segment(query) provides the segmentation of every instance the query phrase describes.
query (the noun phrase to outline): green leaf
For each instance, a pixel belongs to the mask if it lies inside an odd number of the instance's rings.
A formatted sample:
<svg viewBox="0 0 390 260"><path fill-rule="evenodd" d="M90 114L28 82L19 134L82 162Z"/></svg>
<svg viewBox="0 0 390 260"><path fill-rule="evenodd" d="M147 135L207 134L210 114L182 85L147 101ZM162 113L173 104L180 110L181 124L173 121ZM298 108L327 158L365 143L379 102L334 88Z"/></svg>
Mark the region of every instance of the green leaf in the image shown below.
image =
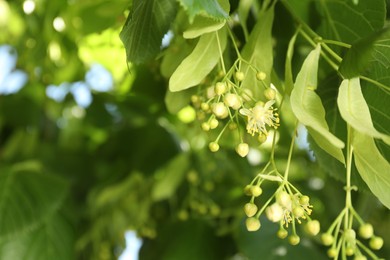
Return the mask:
<svg viewBox="0 0 390 260"><path fill-rule="evenodd" d="M158 170L155 174L157 180L152 192L151 198L152 197L154 201L164 200L169 198L173 195L185 176L189 169L190 165L190 161L189 154L185 153L182 153L170 161L162 168Z"/></svg>
<svg viewBox="0 0 390 260"><path fill-rule="evenodd" d="M125 47L128 61L135 63L141 63L149 60L155 57L155 55L159 53L162 39L164 35L168 30L172 21L175 17L177 9L177 4L175 0L138 0L133 3L132 13L129 16L120 34L120 37Z"/></svg>
<svg viewBox="0 0 390 260"><path fill-rule="evenodd" d="M218 62L220 58L220 54L224 49L226 45L226 29L223 28L217 32L210 33L202 35L192 53L184 59L172 75L169 81L169 88L172 92L184 90L197 85L208 75Z"/></svg>
<svg viewBox="0 0 390 260"><path fill-rule="evenodd" d="M63 260L75 259L74 254L74 239L73 228L63 216L57 214L44 222L39 228L31 232L22 234L12 239L0 241L0 259L36 260L50 260L54 259Z"/></svg>
<svg viewBox="0 0 390 260"><path fill-rule="evenodd" d="M217 0L179 0L179 1L183 7L187 12L191 23L194 21L194 17L199 14L212 18L219 20L223 20L228 18L229 14L224 9ZM228 1L224 0L224 3Z"/></svg>
<svg viewBox="0 0 390 260"><path fill-rule="evenodd" d="M325 111L320 98L314 91L317 87L317 76L319 56L321 49L319 45L310 53L305 60L300 71L297 76L294 88L291 93L291 104L293 112L300 122L306 126L310 134L319 146L335 158L344 163L344 157L341 150L344 146L344 143L330 132L325 117Z"/></svg>
<svg viewBox="0 0 390 260"><path fill-rule="evenodd" d="M353 149L354 154L355 164L361 176L375 196L380 200L383 205L390 209L390 165L388 161L382 156L375 144L373 138L357 131L353 131L352 140Z"/></svg>
<svg viewBox="0 0 390 260"><path fill-rule="evenodd" d="M383 42L384 39L378 42L384 35L386 38L386 32L390 31L389 29L385 29L377 32L371 35L360 40L352 45L343 58L342 62L339 68L340 73L342 74L344 78L349 79L364 74L369 68L369 64L374 58L374 53L377 60L381 61L385 64L389 62L386 55L379 49L384 46L379 42ZM387 35L387 39L389 38Z"/></svg>
<svg viewBox="0 0 390 260"><path fill-rule="evenodd" d="M67 191L67 185L62 179L54 175L44 174L35 170L35 166L32 168L28 165L19 169L15 168L23 164L19 164L10 169L1 171L0 176L0 237L4 238L30 230L36 227L55 212L59 207L64 199Z"/></svg>
<svg viewBox="0 0 390 260"><path fill-rule="evenodd" d="M258 20L250 35L249 39L243 49L241 54L242 58L248 62L258 70L265 73L266 77L263 82L259 82L256 77L256 71L253 71L247 64L243 63L241 70L246 75L241 87L251 89L255 99L260 99L263 95L264 86L269 87L271 82L271 75L273 63L272 29L274 14L274 4L270 8L265 11L260 13Z"/></svg>
<svg viewBox="0 0 390 260"><path fill-rule="evenodd" d="M208 33L216 31L220 29L225 25L226 21L224 20L222 21L214 20L210 18L201 16L197 16L194 21L189 27L186 31L183 32L183 37L187 39L197 38L198 37L206 33Z"/></svg>
<svg viewBox="0 0 390 260"><path fill-rule="evenodd" d="M339 93L337 101L340 112L343 119L355 129L360 132L372 137L381 139L388 144L390 144L390 136L383 134L376 130L373 124L368 106L361 91L360 80L359 78L353 78L349 80L347 79L343 80L340 86Z"/></svg>
<svg viewBox="0 0 390 260"><path fill-rule="evenodd" d="M290 41L288 45L285 64L285 90L287 95L289 95L291 92L293 88L294 84L293 80L292 65L292 61L294 50L295 42L299 31L297 31L293 36Z"/></svg>
<svg viewBox="0 0 390 260"><path fill-rule="evenodd" d="M371 34L375 31L383 28L386 15L386 11L385 0L379 0L361 1L357 4L355 4L350 0L337 0L333 1L316 1L317 5L317 9L322 17L321 18L322 23L319 29L319 33L322 37L336 40L351 44L358 40Z"/></svg>

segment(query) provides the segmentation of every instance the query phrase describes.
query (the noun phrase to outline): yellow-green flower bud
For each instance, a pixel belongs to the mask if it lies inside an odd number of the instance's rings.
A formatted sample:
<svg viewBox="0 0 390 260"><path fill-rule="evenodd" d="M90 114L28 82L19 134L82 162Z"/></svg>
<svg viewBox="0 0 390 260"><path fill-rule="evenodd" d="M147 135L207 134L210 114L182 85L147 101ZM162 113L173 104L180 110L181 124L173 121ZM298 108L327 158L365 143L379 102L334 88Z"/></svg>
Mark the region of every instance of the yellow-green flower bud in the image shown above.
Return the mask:
<svg viewBox="0 0 390 260"><path fill-rule="evenodd" d="M269 100L274 100L276 96L276 92L275 90L271 88L267 88L264 92L264 96Z"/></svg>
<svg viewBox="0 0 390 260"><path fill-rule="evenodd" d="M257 205L253 203L246 203L244 207L244 211L247 216L250 217L254 216L257 213L258 209Z"/></svg>
<svg viewBox="0 0 390 260"><path fill-rule="evenodd" d="M371 238L369 242L369 245L372 249L377 250L381 249L384 243L383 239L381 237L375 236Z"/></svg>
<svg viewBox="0 0 390 260"><path fill-rule="evenodd" d="M239 71L238 70L235 74L235 76L238 82L239 81L243 81L245 78L245 76L243 72Z"/></svg>
<svg viewBox="0 0 390 260"><path fill-rule="evenodd" d="M254 186L252 185L250 189L251 191L252 196L257 197L261 195L262 193L262 189L258 186Z"/></svg>
<svg viewBox="0 0 390 260"><path fill-rule="evenodd" d="M220 148L218 143L216 142L211 142L210 141L209 146L210 151L215 152L217 152L219 149Z"/></svg>
<svg viewBox="0 0 390 260"><path fill-rule="evenodd" d="M241 106L241 102L240 98L237 94L231 93L227 93L224 97L224 103L228 106L234 109L234 110L238 110Z"/></svg>
<svg viewBox="0 0 390 260"><path fill-rule="evenodd" d="M251 218L247 218L246 223L247 230L252 232L255 231L259 230L261 226L261 224L259 220L260 219L258 219L254 217L249 217Z"/></svg>
<svg viewBox="0 0 390 260"><path fill-rule="evenodd" d="M216 95L220 95L224 94L227 90L227 87L225 83L223 82L217 82L214 88L214 90L216 94Z"/></svg>
<svg viewBox="0 0 390 260"><path fill-rule="evenodd" d="M278 230L277 235L279 238L284 239L288 236L288 231L282 228Z"/></svg>
<svg viewBox="0 0 390 260"><path fill-rule="evenodd" d="M228 110L224 103L220 102L213 104L212 110L216 117L223 119L227 117L228 115Z"/></svg>
<svg viewBox="0 0 390 260"><path fill-rule="evenodd" d="M298 245L300 241L300 237L296 235L293 235L289 236L288 240L291 245Z"/></svg>
<svg viewBox="0 0 390 260"><path fill-rule="evenodd" d="M330 248L327 252L328 257L331 258L335 258L338 254L338 252L336 248Z"/></svg>
<svg viewBox="0 0 390 260"><path fill-rule="evenodd" d="M265 212L268 219L273 222L278 222L282 220L284 216L284 211L282 207L277 203L273 203L273 204L267 207Z"/></svg>
<svg viewBox="0 0 390 260"><path fill-rule="evenodd" d="M204 122L201 124L201 128L205 131L209 131L210 129L210 124L206 122Z"/></svg>
<svg viewBox="0 0 390 260"><path fill-rule="evenodd" d="M209 121L209 123L210 129L214 129L218 127L219 123L219 121L217 119L213 118Z"/></svg>
<svg viewBox="0 0 390 260"><path fill-rule="evenodd" d="M321 239L322 243L326 246L328 246L332 245L333 241L334 243L334 238L331 234L327 233L325 233L321 235Z"/></svg>
<svg viewBox="0 0 390 260"><path fill-rule="evenodd" d="M260 71L261 72L259 72L256 74L256 78L260 81L261 81L265 80L267 76L265 72Z"/></svg>
<svg viewBox="0 0 390 260"><path fill-rule="evenodd" d="M367 239L371 238L373 236L374 232L373 226L371 224L367 223L364 224L359 227L359 234L362 238Z"/></svg>
<svg viewBox="0 0 390 260"><path fill-rule="evenodd" d="M238 146L237 144L236 151L241 157L245 157L249 152L249 147L247 143L240 143Z"/></svg>
<svg viewBox="0 0 390 260"><path fill-rule="evenodd" d="M307 233L313 236L317 235L320 231L320 224L318 220L312 220L310 221L306 224L305 229Z"/></svg>

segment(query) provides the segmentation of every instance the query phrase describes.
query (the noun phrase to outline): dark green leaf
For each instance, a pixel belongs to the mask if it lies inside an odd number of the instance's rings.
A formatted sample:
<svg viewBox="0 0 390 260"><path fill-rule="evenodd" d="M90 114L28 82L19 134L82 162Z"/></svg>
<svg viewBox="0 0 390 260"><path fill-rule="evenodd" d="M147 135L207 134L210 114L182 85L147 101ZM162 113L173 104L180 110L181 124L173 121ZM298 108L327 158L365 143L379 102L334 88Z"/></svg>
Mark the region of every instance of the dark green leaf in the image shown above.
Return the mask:
<svg viewBox="0 0 390 260"><path fill-rule="evenodd" d="M133 2L133 8L120 34L120 37L125 47L128 61L135 63L141 63L152 59L160 50L161 42L164 35L168 30L175 16L177 9L177 4L175 0L138 0Z"/></svg>
<svg viewBox="0 0 390 260"><path fill-rule="evenodd" d="M320 13L322 22L319 31L320 36L325 38L332 39L351 44L360 39L372 34L374 31L382 29L384 25L386 15L385 0L365 0L358 1L358 4L354 4L353 0L336 0L334 1L316 1L318 9Z"/></svg>
<svg viewBox="0 0 390 260"><path fill-rule="evenodd" d="M375 60L381 61L384 65L389 62L387 54L387 50L385 49L386 43L383 38L390 29L386 29L375 33L354 43L345 55L339 68L340 73L342 74L344 78L349 79L364 74L369 68L369 63ZM381 40L378 42L379 38Z"/></svg>
<svg viewBox="0 0 390 260"><path fill-rule="evenodd" d="M4 238L30 230L36 227L54 213L60 206L67 192L67 185L62 179L54 175L44 174L36 170L34 165L28 164L19 164L10 169L1 171L0 176L0 237ZM16 167L20 167L18 170Z"/></svg>
<svg viewBox="0 0 390 260"><path fill-rule="evenodd" d="M66 219L58 214L57 214L44 222L40 227L32 232L29 232L12 239L0 241L0 259L36 260L53 260L51 259L65 260L74 259L74 246L73 227L68 223Z"/></svg>
<svg viewBox="0 0 390 260"><path fill-rule="evenodd" d="M227 19L228 17L228 12L224 10L224 9L217 0L179 0L184 9L187 11L191 24L194 19L195 16L199 14L220 20ZM223 2L227 3L228 6L228 1L224 0Z"/></svg>

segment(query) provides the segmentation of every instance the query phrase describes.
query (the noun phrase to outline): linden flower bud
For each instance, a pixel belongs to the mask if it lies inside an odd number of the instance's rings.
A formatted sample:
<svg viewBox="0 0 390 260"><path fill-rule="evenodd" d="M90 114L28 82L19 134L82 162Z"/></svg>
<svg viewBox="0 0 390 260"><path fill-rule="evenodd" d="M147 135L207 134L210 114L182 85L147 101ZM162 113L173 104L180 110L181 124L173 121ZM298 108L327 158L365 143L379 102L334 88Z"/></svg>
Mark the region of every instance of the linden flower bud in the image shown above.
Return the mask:
<svg viewBox="0 0 390 260"><path fill-rule="evenodd" d="M345 254L348 256L350 256L354 255L356 248L356 247L351 246L347 246L345 250Z"/></svg>
<svg viewBox="0 0 390 260"><path fill-rule="evenodd" d="M310 221L306 224L305 229L307 233L313 236L317 235L320 231L320 224L318 220L312 220Z"/></svg>
<svg viewBox="0 0 390 260"><path fill-rule="evenodd" d="M374 232L373 226L371 224L367 223L362 225L359 227L359 234L362 238L367 239L371 238L373 236Z"/></svg>
<svg viewBox="0 0 390 260"><path fill-rule="evenodd" d="M278 222L282 220L284 216L284 211L282 207L277 203L273 203L272 205L267 207L265 212L268 219L273 222Z"/></svg>
<svg viewBox="0 0 390 260"><path fill-rule="evenodd" d="M326 246L330 246L334 241L334 237L330 234L329 233L325 233L321 235L321 239L322 243Z"/></svg>
<svg viewBox="0 0 390 260"><path fill-rule="evenodd" d="M228 106L234 109L234 110L238 110L241 106L241 103L240 98L237 94L231 93L227 93L224 97L224 103Z"/></svg>
<svg viewBox="0 0 390 260"><path fill-rule="evenodd" d="M205 131L209 131L210 129L210 124L206 122L204 122L201 124L201 128Z"/></svg>
<svg viewBox="0 0 390 260"><path fill-rule="evenodd" d="M351 243L355 242L356 238L356 234L355 230L351 229L346 229L348 230L345 230L344 236L346 241L349 242L353 242Z"/></svg>
<svg viewBox="0 0 390 260"><path fill-rule="evenodd" d="M280 191L276 196L276 200L281 206L285 207L290 210L291 210L292 200L291 201L291 196L285 191Z"/></svg>
<svg viewBox="0 0 390 260"><path fill-rule="evenodd" d="M245 157L249 152L249 147L247 143L241 143L236 147L236 151L241 157Z"/></svg>
<svg viewBox="0 0 390 260"><path fill-rule="evenodd" d="M356 255L354 258L354 260L367 260L367 258L363 255Z"/></svg>
<svg viewBox="0 0 390 260"><path fill-rule="evenodd" d="M200 97L196 95L192 95L191 98L191 102L195 104L199 102L200 101Z"/></svg>
<svg viewBox="0 0 390 260"><path fill-rule="evenodd" d="M266 73L261 71L256 74L256 78L260 81L261 81L265 80L267 75L266 74Z"/></svg>
<svg viewBox="0 0 390 260"><path fill-rule="evenodd" d="M250 217L254 216L257 212L258 211L258 207L253 203L246 203L244 207L244 211L247 216Z"/></svg>
<svg viewBox="0 0 390 260"><path fill-rule="evenodd" d="M252 196L257 197L261 195L262 193L262 189L258 186L254 186L252 185L250 189Z"/></svg>
<svg viewBox="0 0 390 260"><path fill-rule="evenodd" d="M212 118L209 123L210 129L215 129L217 126L218 128L219 122L217 119L213 118Z"/></svg>
<svg viewBox="0 0 390 260"><path fill-rule="evenodd" d="M237 71L235 74L235 76L238 82L239 81L243 81L245 77L244 73L240 71Z"/></svg>
<svg viewBox="0 0 390 260"><path fill-rule="evenodd" d="M369 242L369 245L372 249L377 250L381 249L384 243L383 239L381 237L375 236L371 238Z"/></svg>
<svg viewBox="0 0 390 260"><path fill-rule="evenodd" d="M201 109L206 112L210 109L210 105L207 103L201 103Z"/></svg>
<svg viewBox="0 0 390 260"><path fill-rule="evenodd" d="M250 196L252 196L252 185L246 185L244 189L244 191L245 195Z"/></svg>
<svg viewBox="0 0 390 260"><path fill-rule="evenodd" d="M303 217L305 212L303 208L301 206L297 206L293 208L292 212L295 218L299 218Z"/></svg>
<svg viewBox="0 0 390 260"><path fill-rule="evenodd" d="M211 86L207 88L206 93L207 98L210 99L214 98L216 94L213 86Z"/></svg>
<svg viewBox="0 0 390 260"><path fill-rule="evenodd" d="M299 200L299 203L302 205L308 205L310 200L310 198L308 196L304 195L305 196L301 196Z"/></svg>
<svg viewBox="0 0 390 260"><path fill-rule="evenodd" d="M212 109L214 114L219 118L223 119L227 117L228 115L228 109L226 107L224 103L220 102L214 104Z"/></svg>
<svg viewBox="0 0 390 260"><path fill-rule="evenodd" d="M217 82L214 88L214 90L217 95L221 95L225 93L227 91L227 87L225 83L221 82Z"/></svg>
<svg viewBox="0 0 390 260"><path fill-rule="evenodd" d="M277 233L277 237L280 237L278 238L283 239L287 237L288 235L288 231L282 228L283 229L279 229Z"/></svg>
<svg viewBox="0 0 390 260"><path fill-rule="evenodd" d="M296 235L291 235L288 239L289 243L292 245L298 245L300 241L300 237Z"/></svg>
<svg viewBox="0 0 390 260"><path fill-rule="evenodd" d="M271 88L267 88L264 92L264 96L269 100L274 100L276 96L276 92L275 90Z"/></svg>
<svg viewBox="0 0 390 260"><path fill-rule="evenodd" d="M246 219L246 224L247 230L252 232L255 231L259 230L261 226L261 224L259 220L260 219L258 219L254 217L249 217L251 218Z"/></svg>
<svg viewBox="0 0 390 260"><path fill-rule="evenodd" d="M210 151L215 152L217 152L219 149L219 144L216 142L211 142L210 141L209 146Z"/></svg>
<svg viewBox="0 0 390 260"><path fill-rule="evenodd" d="M251 101L253 97L253 94L251 90L246 88L247 89L244 89L241 95L244 100L247 101Z"/></svg>
<svg viewBox="0 0 390 260"><path fill-rule="evenodd" d="M338 252L336 248L330 248L327 252L328 257L331 258L335 258L337 256Z"/></svg>

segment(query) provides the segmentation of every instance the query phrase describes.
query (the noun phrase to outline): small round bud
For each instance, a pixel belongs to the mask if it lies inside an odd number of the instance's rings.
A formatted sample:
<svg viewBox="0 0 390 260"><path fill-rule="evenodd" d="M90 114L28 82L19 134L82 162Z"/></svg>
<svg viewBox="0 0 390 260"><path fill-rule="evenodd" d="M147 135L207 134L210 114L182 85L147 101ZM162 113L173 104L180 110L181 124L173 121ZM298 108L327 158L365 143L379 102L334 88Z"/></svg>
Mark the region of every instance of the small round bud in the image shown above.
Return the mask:
<svg viewBox="0 0 390 260"><path fill-rule="evenodd" d="M200 97L196 95L192 95L191 98L191 102L194 104L196 104L200 102Z"/></svg>
<svg viewBox="0 0 390 260"><path fill-rule="evenodd" d="M331 258L335 258L338 254L338 252L336 248L330 248L327 252L328 257Z"/></svg>
<svg viewBox="0 0 390 260"><path fill-rule="evenodd" d="M320 224L318 220L312 220L308 222L305 227L306 232L311 235L314 236L318 234L320 230Z"/></svg>
<svg viewBox="0 0 390 260"><path fill-rule="evenodd" d="M220 148L218 143L216 142L211 142L210 141L209 146L210 151L215 152L217 152L219 149Z"/></svg>
<svg viewBox="0 0 390 260"><path fill-rule="evenodd" d="M310 198L308 196L304 195L305 196L301 196L299 200L299 203L302 205L308 205L310 200Z"/></svg>
<svg viewBox="0 0 390 260"><path fill-rule="evenodd" d="M263 143L267 140L267 136L263 134L260 134L258 137L258 141L262 144Z"/></svg>
<svg viewBox="0 0 390 260"><path fill-rule="evenodd" d="M372 249L377 250L381 249L384 243L383 239L381 237L375 236L371 238L369 242L369 245Z"/></svg>
<svg viewBox="0 0 390 260"><path fill-rule="evenodd" d="M206 93L207 98L210 99L214 98L216 94L213 86L211 86L207 88Z"/></svg>
<svg viewBox="0 0 390 260"><path fill-rule="evenodd" d="M356 255L354 258L354 260L367 260L366 256L362 255Z"/></svg>
<svg viewBox="0 0 390 260"><path fill-rule="evenodd" d="M201 128L205 131L206 131L206 132L210 130L210 124L206 122L204 122L201 124Z"/></svg>
<svg viewBox="0 0 390 260"><path fill-rule="evenodd" d="M228 110L224 103L220 102L217 102L219 103L215 103L212 107L212 110L216 117L223 119L227 117L228 115Z"/></svg>
<svg viewBox="0 0 390 260"><path fill-rule="evenodd" d="M250 89L246 88L245 88L242 93L241 95L244 100L247 101L251 101L253 97L253 93Z"/></svg>
<svg viewBox="0 0 390 260"><path fill-rule="evenodd" d="M322 242L325 246L329 246L332 245L333 241L334 243L334 238L331 234L327 233L323 233L321 236L321 240Z"/></svg>
<svg viewBox="0 0 390 260"><path fill-rule="evenodd" d="M245 77L244 73L240 71L237 71L235 74L235 76L238 82L239 81L243 81Z"/></svg>
<svg viewBox="0 0 390 260"><path fill-rule="evenodd" d="M288 242L292 245L298 245L300 241L300 237L296 235L291 235L290 237L289 235Z"/></svg>
<svg viewBox="0 0 390 260"><path fill-rule="evenodd" d="M247 143L241 143L239 144L238 144L236 148L236 152L242 157L245 157L249 152L249 147Z"/></svg>
<svg viewBox="0 0 390 260"><path fill-rule="evenodd" d="M209 121L210 129L214 129L218 127L219 123L219 121L217 119L213 118Z"/></svg>
<svg viewBox="0 0 390 260"><path fill-rule="evenodd" d="M227 87L225 83L221 82L217 82L214 88L214 90L217 95L221 95L225 93L227 91Z"/></svg>
<svg viewBox="0 0 390 260"><path fill-rule="evenodd" d="M248 196L252 196L252 185L246 185L244 189L244 194Z"/></svg>
<svg viewBox="0 0 390 260"><path fill-rule="evenodd" d="M261 195L262 194L262 190L259 186L255 186L253 184L250 189L252 196L257 197Z"/></svg>
<svg viewBox="0 0 390 260"><path fill-rule="evenodd" d="M354 243L356 240L356 234L355 230L351 229L346 229L348 230L345 230L344 236L346 241Z"/></svg>
<svg viewBox="0 0 390 260"><path fill-rule="evenodd" d="M276 202L266 208L266 215L269 220L273 222L278 222L282 220L284 216L284 211L282 207L277 203Z"/></svg>
<svg viewBox="0 0 390 260"><path fill-rule="evenodd" d="M264 92L264 97L265 95L266 99L270 100L274 100L276 96L276 92L275 90L271 88L267 88Z"/></svg>
<svg viewBox="0 0 390 260"><path fill-rule="evenodd" d="M230 120L230 124L228 126L229 130L233 131L237 129L237 124L235 122L231 122Z"/></svg>
<svg viewBox="0 0 390 260"><path fill-rule="evenodd" d="M277 237L281 239L285 239L288 235L288 231L282 228L283 229L279 229L277 233Z"/></svg>
<svg viewBox="0 0 390 260"><path fill-rule="evenodd" d="M267 75L266 74L266 73L261 71L256 74L256 78L260 81L261 81L265 80Z"/></svg>
<svg viewBox="0 0 390 260"><path fill-rule="evenodd" d="M241 101L240 97L236 94L232 93L227 93L224 97L224 103L228 106L234 109L234 110L238 110L241 106Z"/></svg>
<svg viewBox="0 0 390 260"><path fill-rule="evenodd" d="M293 208L292 212L295 218L299 218L303 217L305 212L303 208L301 206L297 206Z"/></svg>
<svg viewBox="0 0 390 260"><path fill-rule="evenodd" d="M201 109L206 112L210 109L210 105L207 103L201 103Z"/></svg>
<svg viewBox="0 0 390 260"><path fill-rule="evenodd" d="M257 208L256 204L252 203L246 203L244 207L244 211L247 216L250 217L254 216L257 212L258 210L258 206Z"/></svg>
<svg viewBox="0 0 390 260"><path fill-rule="evenodd" d="M178 219L182 221L184 221L188 220L189 216L188 211L183 209L181 210L177 213L177 215Z"/></svg>
<svg viewBox="0 0 390 260"><path fill-rule="evenodd" d="M347 256L351 256L354 255L356 248L356 247L351 246L347 246L345 249L345 253Z"/></svg>
<svg viewBox="0 0 390 260"><path fill-rule="evenodd" d="M259 220L260 219L258 219L254 217L251 217L246 219L246 224L247 230L252 232L255 231L259 230L261 226L261 224Z"/></svg>
<svg viewBox="0 0 390 260"><path fill-rule="evenodd" d="M286 191L281 191L276 194L276 200L281 206L286 207L286 208L291 210L291 206L292 202L291 197Z"/></svg>
<svg viewBox="0 0 390 260"><path fill-rule="evenodd" d="M371 238L373 236L374 232L373 226L371 224L367 223L364 224L359 227L359 234L362 238L367 239Z"/></svg>

